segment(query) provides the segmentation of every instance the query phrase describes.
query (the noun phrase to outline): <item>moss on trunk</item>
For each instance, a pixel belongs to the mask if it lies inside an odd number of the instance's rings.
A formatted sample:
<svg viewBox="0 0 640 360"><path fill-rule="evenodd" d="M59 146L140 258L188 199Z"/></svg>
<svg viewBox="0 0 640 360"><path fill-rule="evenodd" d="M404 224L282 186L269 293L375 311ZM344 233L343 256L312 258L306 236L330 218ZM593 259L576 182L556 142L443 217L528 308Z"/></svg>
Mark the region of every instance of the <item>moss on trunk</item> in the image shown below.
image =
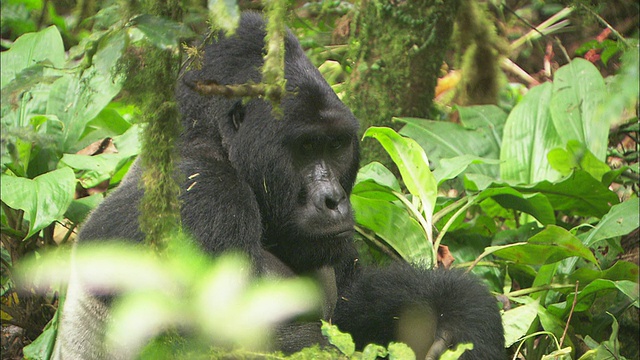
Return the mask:
<svg viewBox="0 0 640 360"><path fill-rule="evenodd" d="M398 124L392 124L392 116L429 117L437 79L445 52L448 48L453 27L460 1L417 0L411 1L375 0L362 0L352 25L351 54L353 69L344 100L351 108L361 122L363 130L373 125L398 128ZM374 142L364 142L362 154L363 164L375 159L384 158L383 150Z"/></svg>

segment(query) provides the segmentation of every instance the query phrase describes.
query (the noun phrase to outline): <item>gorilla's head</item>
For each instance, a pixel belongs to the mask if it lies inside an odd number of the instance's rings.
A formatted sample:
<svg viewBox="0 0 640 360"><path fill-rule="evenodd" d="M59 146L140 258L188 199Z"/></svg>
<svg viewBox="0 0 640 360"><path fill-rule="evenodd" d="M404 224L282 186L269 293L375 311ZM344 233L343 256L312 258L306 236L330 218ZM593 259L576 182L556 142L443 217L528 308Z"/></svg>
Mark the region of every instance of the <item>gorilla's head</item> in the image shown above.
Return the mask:
<svg viewBox="0 0 640 360"><path fill-rule="evenodd" d="M271 105L263 99L230 99L218 96L201 96L185 85L198 81L213 81L220 84L260 83L264 53L264 21L260 15L246 12L242 17L236 33L228 38L222 35L205 46L200 68L193 67L185 72L178 90L178 97L184 118L184 137L191 146L183 151L182 157L206 156L214 160L228 159L239 175L251 188L259 205L262 218L264 246L298 272L335 262L344 254L353 233L353 216L349 198L358 168L358 122L307 58L295 37L288 30L285 43L285 72L288 93L282 101L283 118L274 118Z"/></svg>

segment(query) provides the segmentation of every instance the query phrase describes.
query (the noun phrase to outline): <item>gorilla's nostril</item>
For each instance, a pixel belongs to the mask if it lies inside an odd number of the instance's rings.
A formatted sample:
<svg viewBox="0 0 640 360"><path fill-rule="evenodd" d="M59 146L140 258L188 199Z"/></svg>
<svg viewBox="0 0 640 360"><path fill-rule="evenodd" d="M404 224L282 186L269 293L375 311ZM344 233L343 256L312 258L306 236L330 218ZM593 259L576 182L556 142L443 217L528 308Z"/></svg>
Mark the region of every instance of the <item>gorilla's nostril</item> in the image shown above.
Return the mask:
<svg viewBox="0 0 640 360"><path fill-rule="evenodd" d="M325 206L330 210L335 210L337 209L340 202L341 201L328 197L325 200Z"/></svg>

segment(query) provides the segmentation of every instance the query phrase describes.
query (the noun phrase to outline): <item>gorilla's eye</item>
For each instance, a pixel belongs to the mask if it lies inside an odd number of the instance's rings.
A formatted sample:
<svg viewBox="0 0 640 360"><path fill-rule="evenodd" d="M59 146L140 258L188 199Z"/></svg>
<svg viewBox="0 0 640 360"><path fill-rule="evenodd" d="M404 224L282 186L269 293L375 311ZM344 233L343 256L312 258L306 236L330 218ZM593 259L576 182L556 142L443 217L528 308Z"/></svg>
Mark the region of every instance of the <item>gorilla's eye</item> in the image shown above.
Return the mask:
<svg viewBox="0 0 640 360"><path fill-rule="evenodd" d="M244 119L245 111L245 109L243 105L241 100L234 104L230 112L229 111L229 116L235 130L238 130L240 125Z"/></svg>
<svg viewBox="0 0 640 360"><path fill-rule="evenodd" d="M342 148L345 144L345 139L342 137L337 137L339 138L335 138L330 141L329 146L332 148L330 149L338 150Z"/></svg>
<svg viewBox="0 0 640 360"><path fill-rule="evenodd" d="M302 152L306 154L311 154L313 151L315 147L314 142L311 140L307 140L303 142L302 141L301 148Z"/></svg>

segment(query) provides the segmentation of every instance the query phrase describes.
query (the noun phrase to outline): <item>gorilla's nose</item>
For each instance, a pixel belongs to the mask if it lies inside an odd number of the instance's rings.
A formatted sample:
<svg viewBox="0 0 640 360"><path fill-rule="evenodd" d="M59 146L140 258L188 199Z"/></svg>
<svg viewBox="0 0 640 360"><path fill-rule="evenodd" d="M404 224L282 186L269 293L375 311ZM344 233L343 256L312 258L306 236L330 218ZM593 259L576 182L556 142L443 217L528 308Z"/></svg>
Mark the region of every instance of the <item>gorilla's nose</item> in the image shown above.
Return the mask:
<svg viewBox="0 0 640 360"><path fill-rule="evenodd" d="M345 192L342 187L337 181L326 180L316 182L313 191L312 200L313 204L319 212L330 214L336 212L337 214L328 216L344 215L344 213L348 212L348 200Z"/></svg>

